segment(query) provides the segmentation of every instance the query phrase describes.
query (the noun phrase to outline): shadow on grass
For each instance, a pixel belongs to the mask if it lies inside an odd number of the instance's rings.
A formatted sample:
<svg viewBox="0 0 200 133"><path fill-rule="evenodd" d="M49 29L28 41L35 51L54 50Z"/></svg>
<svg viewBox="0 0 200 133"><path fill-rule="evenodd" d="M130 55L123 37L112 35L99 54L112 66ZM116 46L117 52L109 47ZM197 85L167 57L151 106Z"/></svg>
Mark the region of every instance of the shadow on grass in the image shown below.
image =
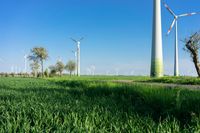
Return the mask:
<svg viewBox="0 0 200 133"><path fill-rule="evenodd" d="M37 102L41 102L47 104L49 104L53 106L58 104L64 106L60 108L65 111L65 105L70 105L73 111L79 110L81 112L88 111L96 107L100 107L110 112L113 117L118 117L122 118L126 115L133 115L137 114L143 117L150 117L156 122L158 122L169 117L173 119L174 117L180 122L181 126L190 125L192 124L191 120L194 115L200 115L200 92L193 92L188 90L170 89L159 87L154 88L146 86L138 85L114 84L108 83L102 82L104 83L85 81L56 81L57 88L50 89L43 87L39 89L34 87L14 90L24 94L24 99L29 99L32 97L36 98ZM17 98L16 96L14 97L0 95L0 99L9 100ZM116 116L116 112L120 112L117 114L122 116Z"/></svg>

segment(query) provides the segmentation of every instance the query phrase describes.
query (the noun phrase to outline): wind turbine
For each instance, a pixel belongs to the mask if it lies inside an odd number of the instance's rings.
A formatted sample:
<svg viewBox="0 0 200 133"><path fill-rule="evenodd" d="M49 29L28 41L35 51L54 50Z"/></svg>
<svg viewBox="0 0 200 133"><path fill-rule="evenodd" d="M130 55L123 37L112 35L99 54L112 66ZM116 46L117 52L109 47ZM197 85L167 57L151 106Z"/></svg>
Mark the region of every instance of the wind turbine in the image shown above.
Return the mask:
<svg viewBox="0 0 200 133"><path fill-rule="evenodd" d="M115 75L118 76L119 76L119 68L115 68Z"/></svg>
<svg viewBox="0 0 200 133"><path fill-rule="evenodd" d="M94 77L95 74L96 66L95 65L91 65L90 67L91 73Z"/></svg>
<svg viewBox="0 0 200 133"><path fill-rule="evenodd" d="M90 67L86 69L87 73L87 75L91 75L91 68Z"/></svg>
<svg viewBox="0 0 200 133"><path fill-rule="evenodd" d="M77 76L80 76L80 44L81 42L80 41L84 39L83 37L78 40L76 40L72 38L70 39L75 42L77 46L77 52L76 50L77 54Z"/></svg>
<svg viewBox="0 0 200 133"><path fill-rule="evenodd" d="M151 74L150 72L151 77L162 77L163 75L163 60L162 43L162 31L161 14L161 0L154 0L153 15L153 26L152 41L152 45L151 62Z"/></svg>
<svg viewBox="0 0 200 133"><path fill-rule="evenodd" d="M179 15L176 15L168 5L164 2L163 3L164 5L170 13L174 18L174 19L167 33L167 35L169 35L175 24L175 49L174 64L174 76L179 76L179 62L178 58L179 60L178 55L178 19L182 17L190 16L198 14L200 14L196 12L183 14Z"/></svg>

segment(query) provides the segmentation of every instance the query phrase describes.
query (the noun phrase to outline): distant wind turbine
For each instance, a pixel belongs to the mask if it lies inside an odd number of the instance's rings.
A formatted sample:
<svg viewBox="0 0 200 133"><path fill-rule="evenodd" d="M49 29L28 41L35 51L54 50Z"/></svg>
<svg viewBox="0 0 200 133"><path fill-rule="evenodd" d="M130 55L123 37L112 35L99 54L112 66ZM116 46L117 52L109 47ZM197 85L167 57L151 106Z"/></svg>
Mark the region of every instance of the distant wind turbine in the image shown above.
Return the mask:
<svg viewBox="0 0 200 133"><path fill-rule="evenodd" d="M72 38L70 39L75 42L77 46L77 52L76 50L77 54L77 76L80 76L80 46L81 42L80 41L84 39L83 37L78 40L76 40Z"/></svg>
<svg viewBox="0 0 200 133"><path fill-rule="evenodd" d="M110 71L108 70L106 70L106 74L107 76L110 75Z"/></svg>
<svg viewBox="0 0 200 133"><path fill-rule="evenodd" d="M119 68L115 68L115 75L118 76L119 74Z"/></svg>
<svg viewBox="0 0 200 133"><path fill-rule="evenodd" d="M95 71L96 67L95 65L91 65L90 68L91 72L93 76L95 75Z"/></svg>
<svg viewBox="0 0 200 133"><path fill-rule="evenodd" d="M91 75L91 70L92 69L88 68L85 70L87 71L87 75Z"/></svg>
<svg viewBox="0 0 200 133"><path fill-rule="evenodd" d="M176 15L168 5L164 2L163 3L164 5L170 13L174 18L174 19L167 33L167 35L169 35L175 24L175 49L174 64L174 76L179 76L179 68L178 53L178 19L182 17L190 16L195 15L200 13L200 12L186 13L187 14Z"/></svg>

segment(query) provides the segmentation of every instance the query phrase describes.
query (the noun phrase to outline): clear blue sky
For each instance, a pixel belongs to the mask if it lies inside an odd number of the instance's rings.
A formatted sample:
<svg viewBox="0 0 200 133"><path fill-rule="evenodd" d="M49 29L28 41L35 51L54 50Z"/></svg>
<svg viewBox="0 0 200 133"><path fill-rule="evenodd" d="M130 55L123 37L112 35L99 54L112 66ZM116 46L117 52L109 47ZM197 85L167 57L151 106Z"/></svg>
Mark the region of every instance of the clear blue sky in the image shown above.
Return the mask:
<svg viewBox="0 0 200 133"><path fill-rule="evenodd" d="M71 50L75 49L75 46L69 38L70 37L78 38L83 36L86 38L82 41L81 48L81 72L86 74L88 68L92 65L96 65L96 74L115 73L116 69L118 69L120 74L148 75L150 70L151 48L151 40L153 0L69 0L0 0L0 71L6 72L11 72L11 66L16 66L22 70L23 68L23 57L24 53L29 53L30 49L36 46L46 47L49 52L50 57L45 64L46 67L55 63L59 56L65 64L70 59L74 59ZM173 18L166 9L162 5L163 42L164 64L166 74L173 74L174 38L174 30L167 38L166 33L173 19ZM196 31L200 30L200 15L189 17L179 19L179 40L183 39L190 34ZM178 14L186 13L196 11L200 11L200 4L199 0L165 0L172 9ZM194 75L195 73L193 65L188 54L183 51L183 43L180 42L179 46L180 56L180 73L183 75L189 74Z"/></svg>

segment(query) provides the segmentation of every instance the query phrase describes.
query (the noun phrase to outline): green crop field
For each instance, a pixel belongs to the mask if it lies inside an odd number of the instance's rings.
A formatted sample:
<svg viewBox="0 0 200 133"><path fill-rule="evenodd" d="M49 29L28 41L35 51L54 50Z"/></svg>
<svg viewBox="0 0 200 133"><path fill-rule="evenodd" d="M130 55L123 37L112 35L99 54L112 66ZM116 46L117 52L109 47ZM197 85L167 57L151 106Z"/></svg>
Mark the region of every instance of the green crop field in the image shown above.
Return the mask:
<svg viewBox="0 0 200 133"><path fill-rule="evenodd" d="M152 132L163 133L161 132L172 133L180 132L189 133L193 132L200 133L200 91L196 90L190 90L179 88L170 88L157 86L139 85L136 84L114 83L109 80L131 80L136 81L151 80L147 77L102 77L86 77L86 76L80 79L67 77L59 78L42 79L26 78L0 78L0 132L59 132L71 132L78 133L89 132L93 133L120 132L133 132L137 133ZM100 80L104 80L104 82L99 82Z"/></svg>

